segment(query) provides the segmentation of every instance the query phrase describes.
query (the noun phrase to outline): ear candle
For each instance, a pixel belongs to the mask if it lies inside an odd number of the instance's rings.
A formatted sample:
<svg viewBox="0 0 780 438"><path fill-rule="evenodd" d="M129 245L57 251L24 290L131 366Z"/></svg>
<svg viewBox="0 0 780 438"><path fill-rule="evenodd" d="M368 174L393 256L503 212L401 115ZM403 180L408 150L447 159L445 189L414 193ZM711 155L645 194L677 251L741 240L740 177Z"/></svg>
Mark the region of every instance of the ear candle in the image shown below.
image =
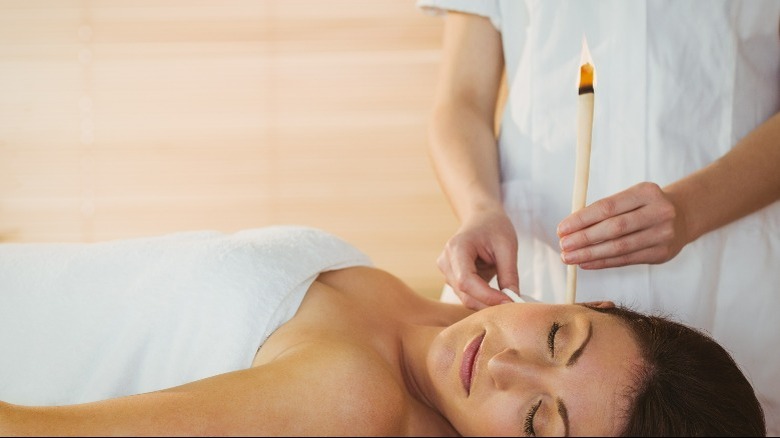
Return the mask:
<svg viewBox="0 0 780 438"><path fill-rule="evenodd" d="M586 197L589 175L589 165L590 157L595 93L594 88L594 82L595 72L586 42L583 38L583 47L578 94L577 115L576 161L573 194L572 199L572 213L584 207L586 202ZM574 304L576 297L577 265L567 265L566 300L567 304Z"/></svg>

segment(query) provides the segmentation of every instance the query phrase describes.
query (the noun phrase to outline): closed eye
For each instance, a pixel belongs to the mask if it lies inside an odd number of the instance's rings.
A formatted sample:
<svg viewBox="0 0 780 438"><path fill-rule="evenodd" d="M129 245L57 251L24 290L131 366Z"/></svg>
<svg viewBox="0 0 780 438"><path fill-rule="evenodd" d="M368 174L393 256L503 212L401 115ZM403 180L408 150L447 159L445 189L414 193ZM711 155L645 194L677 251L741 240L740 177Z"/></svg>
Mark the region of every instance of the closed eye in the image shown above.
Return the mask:
<svg viewBox="0 0 780 438"><path fill-rule="evenodd" d="M551 327L551 329L548 335L548 347L551 355L554 359L555 349L555 338L556 334L561 327L561 326L558 322L554 322Z"/></svg>
<svg viewBox="0 0 780 438"><path fill-rule="evenodd" d="M525 418L524 427L524 431L526 436L532 437L536 436L533 424L534 418L536 413L541 406L542 400L539 401L539 402L532 406Z"/></svg>
<svg viewBox="0 0 780 438"><path fill-rule="evenodd" d="M540 400L539 402L532 406L525 418L524 429L526 436L536 436L533 424L535 415L539 408L541 407L542 401ZM561 323L555 322L552 325L548 334L547 341L549 350L552 357L554 357L555 349L555 338L556 334L561 327Z"/></svg>

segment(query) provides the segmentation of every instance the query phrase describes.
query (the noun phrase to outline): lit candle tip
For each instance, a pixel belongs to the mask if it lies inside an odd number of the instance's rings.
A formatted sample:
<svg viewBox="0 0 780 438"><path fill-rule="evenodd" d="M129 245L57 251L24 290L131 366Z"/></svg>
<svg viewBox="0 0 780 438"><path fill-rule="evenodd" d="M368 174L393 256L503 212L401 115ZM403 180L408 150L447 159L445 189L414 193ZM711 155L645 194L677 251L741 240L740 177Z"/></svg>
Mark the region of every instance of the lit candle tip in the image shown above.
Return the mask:
<svg viewBox="0 0 780 438"><path fill-rule="evenodd" d="M581 57L579 88L581 94L585 92L592 92L595 84L595 71L592 58L585 38L583 36L583 43Z"/></svg>

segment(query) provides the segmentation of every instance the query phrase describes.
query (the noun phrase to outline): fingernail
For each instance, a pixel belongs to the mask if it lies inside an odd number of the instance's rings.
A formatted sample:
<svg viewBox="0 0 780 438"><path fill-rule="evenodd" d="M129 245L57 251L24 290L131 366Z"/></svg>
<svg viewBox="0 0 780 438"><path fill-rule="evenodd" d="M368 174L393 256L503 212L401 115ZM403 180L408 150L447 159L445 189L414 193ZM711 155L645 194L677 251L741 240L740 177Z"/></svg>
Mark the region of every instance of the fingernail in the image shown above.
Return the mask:
<svg viewBox="0 0 780 438"><path fill-rule="evenodd" d="M558 225L557 229L557 233L559 236L567 234L569 230L569 228L566 223L562 223Z"/></svg>
<svg viewBox="0 0 780 438"><path fill-rule="evenodd" d="M571 239L567 237L565 237L560 239L559 243L562 250L565 250L569 248Z"/></svg>

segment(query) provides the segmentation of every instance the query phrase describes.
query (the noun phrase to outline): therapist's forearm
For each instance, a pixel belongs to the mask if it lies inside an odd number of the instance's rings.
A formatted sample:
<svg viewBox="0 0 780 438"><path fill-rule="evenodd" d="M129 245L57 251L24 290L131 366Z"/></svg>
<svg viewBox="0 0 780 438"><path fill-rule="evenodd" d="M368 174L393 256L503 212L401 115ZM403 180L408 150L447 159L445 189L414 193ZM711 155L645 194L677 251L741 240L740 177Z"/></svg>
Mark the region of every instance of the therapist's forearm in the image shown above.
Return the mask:
<svg viewBox="0 0 780 438"><path fill-rule="evenodd" d="M482 211L501 208L498 156L494 128L497 98L504 66L503 62L501 36L488 18L476 15L449 12L445 23L442 54L443 61L437 82L430 128L430 154L437 177L457 216L463 222Z"/></svg>
<svg viewBox="0 0 780 438"><path fill-rule="evenodd" d="M436 175L458 218L463 221L482 211L501 207L501 198L498 155L492 117L477 110L466 103L453 102L439 103L434 110L430 134L430 151Z"/></svg>
<svg viewBox="0 0 780 438"><path fill-rule="evenodd" d="M706 167L664 188L665 191L682 212L686 228L687 242L693 241L702 235L719 228L780 200L780 112L762 124L742 139L730 152Z"/></svg>

